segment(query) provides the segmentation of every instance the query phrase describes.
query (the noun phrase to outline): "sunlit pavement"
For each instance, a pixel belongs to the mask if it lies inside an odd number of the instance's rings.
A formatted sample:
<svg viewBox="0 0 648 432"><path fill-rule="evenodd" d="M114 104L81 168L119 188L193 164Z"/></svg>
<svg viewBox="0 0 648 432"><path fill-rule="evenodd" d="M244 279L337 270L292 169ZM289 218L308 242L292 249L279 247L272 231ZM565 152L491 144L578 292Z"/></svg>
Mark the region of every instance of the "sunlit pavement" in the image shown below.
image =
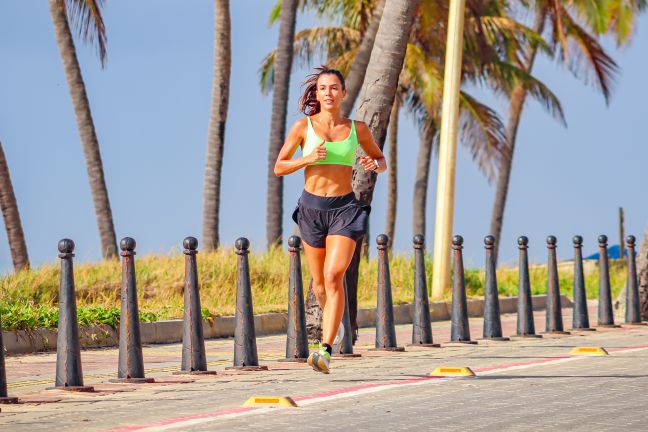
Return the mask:
<svg viewBox="0 0 648 432"><path fill-rule="evenodd" d="M333 358L331 375L316 374L306 364L277 362L284 354L285 336L262 337L257 342L260 361L270 369L262 372L237 372L224 370L232 361L233 340L206 341L209 368L218 372L216 376L172 375L179 369L181 344L148 346L144 348L146 375L157 379L155 384L113 384L106 381L116 376L117 349L90 350L82 353L85 383L95 385L95 393L76 393L45 389L53 384L56 353L6 357L10 395L20 397L25 403L1 406L0 423L2 430L35 430L55 428L63 430L240 430L282 428L286 430L318 430L327 425L362 430L409 430L414 428L456 430L645 430L645 416L648 399L648 377L644 366L648 357L648 327L625 327L534 339L522 339L437 348L408 347L402 353L371 351L375 329L363 329L355 350L363 357L343 359ZM290 396L297 402L297 408L242 407L250 396ZM469 367L475 371L477 378L447 379L428 376L438 366ZM600 357L570 357L569 352L575 346L602 346L611 354ZM435 342L442 343L449 341L449 322L434 322L433 327ZM398 345L406 345L411 338L411 325L397 326ZM501 318L505 335L515 334L516 316L508 315ZM470 319L471 333L476 341L481 335L482 319ZM536 312L536 332L544 330L544 314ZM565 328L570 328L571 309L563 309ZM590 309L590 320L596 322L595 311Z"/></svg>

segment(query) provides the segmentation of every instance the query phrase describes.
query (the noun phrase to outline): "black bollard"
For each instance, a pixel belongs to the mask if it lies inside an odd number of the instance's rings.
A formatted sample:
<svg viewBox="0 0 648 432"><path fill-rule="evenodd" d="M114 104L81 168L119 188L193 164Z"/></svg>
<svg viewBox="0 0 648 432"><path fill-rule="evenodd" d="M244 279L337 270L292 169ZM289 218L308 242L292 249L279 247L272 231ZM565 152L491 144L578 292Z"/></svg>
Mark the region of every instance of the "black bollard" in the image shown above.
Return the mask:
<svg viewBox="0 0 648 432"><path fill-rule="evenodd" d="M535 333L534 317L529 273L528 256L528 238L525 236L521 236L517 239L519 251L519 267L518 290L517 313L517 328L516 337L520 337L541 338L542 336Z"/></svg>
<svg viewBox="0 0 648 432"><path fill-rule="evenodd" d="M451 325L451 342L469 344L476 344L476 342L471 340L470 335L464 274L463 260L462 256L463 240L461 236L457 235L452 238L454 262L452 298Z"/></svg>
<svg viewBox="0 0 648 432"><path fill-rule="evenodd" d="M113 382L146 383L154 382L153 378L145 378L140 329L136 282L135 265L134 260L136 243L133 238L125 237L120 242L122 261L122 278L119 350L118 378L109 380Z"/></svg>
<svg viewBox="0 0 648 432"><path fill-rule="evenodd" d="M83 382L82 366L80 348L73 269L74 243L71 239L62 239L58 244L60 263L59 319L58 324L56 373L54 389L89 392L95 389L91 386L85 386Z"/></svg>
<svg viewBox="0 0 648 432"><path fill-rule="evenodd" d="M305 310L303 295L303 284L301 270L301 261L300 257L301 239L297 236L291 236L288 240L290 259L289 269L288 308L287 336L286 345L286 358L280 360L285 361L306 362L309 354L308 342L306 329Z"/></svg>
<svg viewBox="0 0 648 432"><path fill-rule="evenodd" d="M231 369L249 371L268 370L267 366L259 366L256 342L253 307L249 270L248 256L250 243L248 239L242 237L235 240L235 246L237 257L237 281L236 298L234 355L233 366L225 369Z"/></svg>
<svg viewBox="0 0 648 432"><path fill-rule="evenodd" d="M573 296L574 300L572 328L577 331L594 331L594 328L590 328L589 321L584 276L582 258L582 237L578 235L573 237L574 253L574 287Z"/></svg>
<svg viewBox="0 0 648 432"><path fill-rule="evenodd" d="M333 357L361 357L360 353L354 353L353 348L353 332L351 325L349 307L349 301L346 281L346 277L344 281L345 295L345 308L340 326L344 326L344 336L339 344L333 346Z"/></svg>
<svg viewBox="0 0 648 432"><path fill-rule="evenodd" d="M183 242L185 259L184 304L182 350L181 370L176 374L216 375L216 371L208 371L205 349L203 325L198 279L197 262L197 254L198 240L193 237L186 237Z"/></svg>
<svg viewBox="0 0 648 432"><path fill-rule="evenodd" d="M550 334L571 334L568 332L564 331L563 325L560 293L556 253L556 236L547 236L548 260L548 273L546 301L546 328L545 333Z"/></svg>
<svg viewBox="0 0 648 432"><path fill-rule="evenodd" d="M404 351L404 348L397 346L393 313L393 307L387 246L388 242L388 237L384 234L379 234L376 239L378 246L378 288L377 293L376 326L375 350L396 351Z"/></svg>
<svg viewBox="0 0 648 432"><path fill-rule="evenodd" d="M4 347L2 335L2 330L1 315L0 318L0 404L11 404L19 402L17 397L9 397L8 394L6 374L5 363Z"/></svg>
<svg viewBox="0 0 648 432"><path fill-rule="evenodd" d="M502 328L501 323L495 260L493 254L495 243L495 236L489 235L484 238L486 254L485 269L484 309L483 340L507 341L511 339L502 336Z"/></svg>
<svg viewBox="0 0 648 432"><path fill-rule="evenodd" d="M418 234L413 237L413 243L415 260L414 277L414 311L412 337L412 346L431 347L440 347L440 344L433 343L433 339L430 315L429 302L427 290L427 282L425 266L425 240L423 235Z"/></svg>
<svg viewBox="0 0 648 432"><path fill-rule="evenodd" d="M635 245L636 240L634 236L630 235L626 237L626 241L628 250L627 267L627 283L625 322L627 324L642 325L639 298L638 282L636 268Z"/></svg>
<svg viewBox="0 0 648 432"><path fill-rule="evenodd" d="M599 248L599 281L598 326L612 328L617 328L621 326L614 324L614 318L611 295L609 271L609 264L607 250L607 236L603 235L598 236Z"/></svg>

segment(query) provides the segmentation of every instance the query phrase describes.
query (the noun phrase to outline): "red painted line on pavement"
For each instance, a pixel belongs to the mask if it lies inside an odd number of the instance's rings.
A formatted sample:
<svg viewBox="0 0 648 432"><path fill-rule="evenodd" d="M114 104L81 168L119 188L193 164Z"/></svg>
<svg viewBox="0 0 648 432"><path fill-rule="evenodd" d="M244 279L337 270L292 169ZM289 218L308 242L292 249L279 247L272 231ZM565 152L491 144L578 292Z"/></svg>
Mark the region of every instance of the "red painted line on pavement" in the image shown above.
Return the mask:
<svg viewBox="0 0 648 432"><path fill-rule="evenodd" d="M491 366L487 367L479 368L473 368L473 372L484 372L496 370L504 369L512 367L539 364L545 363L553 361L571 357L569 356L553 356L531 361L510 363Z"/></svg>
<svg viewBox="0 0 648 432"><path fill-rule="evenodd" d="M242 413L259 409L259 407L237 407L217 411L150 422L138 425L127 426L118 428L111 430L114 432L130 432L158 426L166 426L190 420L206 418L217 418L232 414ZM444 378L436 376L424 376L420 377L382 383L375 383L346 387L334 390L292 397L294 401L303 401L349 393L371 388L392 387L435 379ZM541 358L536 360L521 362L515 362L479 368L472 368L476 372L487 372L507 369L512 367L533 365L547 363L572 357L563 355ZM648 348L648 344L634 346L613 348L607 349L608 352L620 352L644 348Z"/></svg>
<svg viewBox="0 0 648 432"><path fill-rule="evenodd" d="M255 407L235 407L214 412L210 412L199 414L161 420L143 424L121 427L111 430L115 432L129 432L157 426L164 426L189 420L205 418L215 418L230 414L239 413L259 409Z"/></svg>
<svg viewBox="0 0 648 432"><path fill-rule="evenodd" d="M648 344L645 344L641 345L627 347L623 347L613 348L605 349L609 352L620 352L637 349L644 348L648 348Z"/></svg>

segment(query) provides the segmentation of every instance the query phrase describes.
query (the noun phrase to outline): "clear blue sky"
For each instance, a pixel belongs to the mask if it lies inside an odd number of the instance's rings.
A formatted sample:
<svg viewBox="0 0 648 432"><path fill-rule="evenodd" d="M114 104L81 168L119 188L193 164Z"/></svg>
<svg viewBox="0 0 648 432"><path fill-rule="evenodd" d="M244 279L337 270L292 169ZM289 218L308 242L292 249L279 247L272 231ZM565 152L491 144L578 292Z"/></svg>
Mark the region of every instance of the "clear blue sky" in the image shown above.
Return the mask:
<svg viewBox="0 0 648 432"><path fill-rule="evenodd" d="M93 48L76 43L99 138L118 239L130 235L138 241L138 253L166 253L178 248L185 235L201 236L203 172L211 89L213 49L213 1L142 0L106 2L104 14L108 37L108 64L103 71ZM559 257L570 257L572 235L584 235L586 253L595 251L597 234L607 233L615 244L618 240L617 212L620 205L626 210L626 231L640 238L648 219L648 203L641 175L648 160L648 146L645 138L648 58L648 16L641 17L633 44L622 50L611 49L622 70L609 108L601 96L552 62L541 60L534 72L560 96L566 113L569 128L564 129L533 102L527 105L520 129L501 249L502 262L515 263L517 255L515 240L521 233L530 237L532 261L546 260L544 240L549 233L558 236ZM55 261L57 240L68 236L76 241L78 260L91 261L100 259L98 232L74 114L46 3L42 1L3 2L0 8L0 137L8 160L33 265ZM271 99L260 94L257 71L262 58L276 45L278 29L266 25L274 0L232 0L233 65L223 178L221 240L228 247L238 236L247 236L257 252L265 248L265 185ZM459 148L454 231L465 236L466 265L483 265L483 239L489 228L494 190L476 169L465 149ZM410 119L404 114L399 133L399 201L395 245L398 252L411 251L411 210L418 137ZM371 223L372 237L384 229L386 208L386 176L381 176L375 192ZM290 236L293 222L288 218L303 185L301 173L285 178L284 233ZM293 69L288 122L296 121L299 84L308 69L301 65ZM435 158L428 201L428 246L431 250L436 182ZM4 229L0 233L0 272L12 269ZM298 29L314 24L311 18L299 16ZM498 101L497 108L505 115L505 105Z"/></svg>

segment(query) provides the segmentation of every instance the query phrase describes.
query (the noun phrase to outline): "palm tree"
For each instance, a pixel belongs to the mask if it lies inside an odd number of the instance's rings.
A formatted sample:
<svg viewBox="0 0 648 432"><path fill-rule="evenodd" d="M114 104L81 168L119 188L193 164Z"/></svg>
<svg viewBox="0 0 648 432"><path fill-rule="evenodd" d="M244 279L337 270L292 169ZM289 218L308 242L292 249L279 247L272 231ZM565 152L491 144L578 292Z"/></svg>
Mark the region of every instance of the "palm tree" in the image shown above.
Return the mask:
<svg viewBox="0 0 648 432"><path fill-rule="evenodd" d="M578 77L589 78L582 73L593 72L595 85L599 88L607 104L611 94L611 83L618 70L616 63L605 51L596 39L596 35L608 32L615 32L619 44L626 42L630 37L636 12L643 10L646 5L646 0L577 0L566 2L555 0L536 0L533 5L535 15L533 29L537 34L543 34L548 23L550 27L547 32L551 37L552 52L557 53ZM504 214L519 124L528 91L519 85L511 93L507 128L508 148L507 156L503 161L498 177L492 215L490 233L499 239L501 235ZM519 66L530 75L538 50L538 44L530 45ZM496 260L498 250L493 251Z"/></svg>
<svg viewBox="0 0 648 432"><path fill-rule="evenodd" d="M274 84L268 160L268 177L266 228L268 249L281 245L282 240L283 206L283 178L275 176L273 167L285 136L287 104L289 92L289 84L292 66L293 46L298 0L283 0L281 4L279 38L276 55L276 65L274 73Z"/></svg>
<svg viewBox="0 0 648 432"><path fill-rule="evenodd" d="M62 59L80 134L100 236L102 254L105 259L117 257L117 246L112 214L104 174L99 145L87 95L70 27L70 22L87 41L97 44L98 52L103 65L106 60L106 34L101 14L102 0L49 0L50 13L54 28L57 45Z"/></svg>
<svg viewBox="0 0 648 432"><path fill-rule="evenodd" d="M644 233L642 242L636 257L636 265L637 269L640 298L640 305L642 320L648 320L648 224L644 232Z"/></svg>
<svg viewBox="0 0 648 432"><path fill-rule="evenodd" d="M5 155L0 142L0 207L2 212L15 273L16 272L29 268L29 261L26 244L16 199Z"/></svg>
<svg viewBox="0 0 648 432"><path fill-rule="evenodd" d="M379 26L384 8L386 0L380 0L374 5L369 25L363 33L362 39L348 73L346 79L347 95L341 106L341 114L344 118L349 116L362 86ZM364 2L356 2L362 5Z"/></svg>
<svg viewBox="0 0 648 432"><path fill-rule="evenodd" d="M204 248L208 251L218 248L220 242L219 231L219 219L221 179L225 133L229 96L231 61L231 30L229 0L214 0L214 20L215 24L214 43L214 63L212 93L212 103L208 134L203 203L203 238Z"/></svg>
<svg viewBox="0 0 648 432"><path fill-rule="evenodd" d="M389 122L388 149L388 195L387 204L386 233L389 239L388 250L392 250L394 238L397 207L397 161L398 163L397 146L398 124L401 103L399 95L397 94L393 105Z"/></svg>

